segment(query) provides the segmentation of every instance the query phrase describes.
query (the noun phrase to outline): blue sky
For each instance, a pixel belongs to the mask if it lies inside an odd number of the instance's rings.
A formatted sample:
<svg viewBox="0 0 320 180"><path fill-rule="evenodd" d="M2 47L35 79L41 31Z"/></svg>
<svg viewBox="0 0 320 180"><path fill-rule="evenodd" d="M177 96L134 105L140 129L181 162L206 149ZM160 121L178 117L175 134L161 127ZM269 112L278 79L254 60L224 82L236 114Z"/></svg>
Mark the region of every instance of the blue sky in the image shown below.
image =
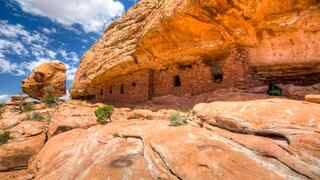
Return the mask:
<svg viewBox="0 0 320 180"><path fill-rule="evenodd" d="M64 62L68 67L68 84L69 88L75 72L79 64L81 57L100 36L104 29L115 19L122 15L129 8L135 4L135 0L0 0L0 101L4 101L11 95L21 94L20 81L26 78L34 67L44 62L52 60L58 60Z"/></svg>

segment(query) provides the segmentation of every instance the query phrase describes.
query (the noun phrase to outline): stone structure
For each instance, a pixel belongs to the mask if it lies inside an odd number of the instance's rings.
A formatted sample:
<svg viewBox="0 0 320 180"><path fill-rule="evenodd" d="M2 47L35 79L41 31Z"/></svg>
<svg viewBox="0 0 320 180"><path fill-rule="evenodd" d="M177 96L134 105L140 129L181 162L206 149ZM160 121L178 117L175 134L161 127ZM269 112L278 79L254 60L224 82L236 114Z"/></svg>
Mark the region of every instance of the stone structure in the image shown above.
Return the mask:
<svg viewBox="0 0 320 180"><path fill-rule="evenodd" d="M78 69L71 94L73 98L89 98L112 102L132 102L143 101L155 96L160 96L170 94L196 94L219 88L248 88L270 83L275 80L284 83L307 85L319 83L320 63L320 15L319 0L300 0L296 1L284 0L264 0L260 1L250 0L245 1L205 0L201 1L179 0L141 0L138 4L128 11L126 15L113 23L105 32L101 38L84 56Z"/></svg>
<svg viewBox="0 0 320 180"><path fill-rule="evenodd" d="M31 97L38 99L41 99L45 97L47 93L49 93L54 96L60 97L65 95L66 91L66 66L62 63L54 61L51 62L45 63L44 63L36 67L28 78L22 81L22 88L23 92L27 94Z"/></svg>

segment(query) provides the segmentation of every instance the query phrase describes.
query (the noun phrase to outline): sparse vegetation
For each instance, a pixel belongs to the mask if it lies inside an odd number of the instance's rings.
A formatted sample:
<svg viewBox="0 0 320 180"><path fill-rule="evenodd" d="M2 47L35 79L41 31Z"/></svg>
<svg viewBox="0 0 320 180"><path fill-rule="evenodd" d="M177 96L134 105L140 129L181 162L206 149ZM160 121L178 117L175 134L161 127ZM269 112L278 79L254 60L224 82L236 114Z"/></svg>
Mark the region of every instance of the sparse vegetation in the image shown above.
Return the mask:
<svg viewBox="0 0 320 180"><path fill-rule="evenodd" d="M44 121L46 118L39 113L35 112L33 112L30 117L29 119L33 121Z"/></svg>
<svg viewBox="0 0 320 180"><path fill-rule="evenodd" d="M7 131L3 131L5 132L0 132L0 145L5 144L7 143L10 138L10 133Z"/></svg>
<svg viewBox="0 0 320 180"><path fill-rule="evenodd" d="M43 99L42 101L50 107L51 107L57 104L58 100L58 98L54 96L50 95L46 95Z"/></svg>
<svg viewBox="0 0 320 180"><path fill-rule="evenodd" d="M188 123L188 119L187 117L182 115L179 113L175 113L171 115L170 118L170 126L182 126L187 124Z"/></svg>
<svg viewBox="0 0 320 180"><path fill-rule="evenodd" d="M23 103L21 106L21 111L24 112L28 112L33 111L33 104L31 103Z"/></svg>
<svg viewBox="0 0 320 180"><path fill-rule="evenodd" d="M47 86L49 87L45 88L45 95L43 99L42 98L42 102L43 102L49 106L50 107L51 107L57 104L58 100L58 97L54 96L52 92L53 92L53 87L51 86Z"/></svg>
<svg viewBox="0 0 320 180"><path fill-rule="evenodd" d="M4 113L5 104L4 103L0 103L0 118L2 118L2 114Z"/></svg>
<svg viewBox="0 0 320 180"><path fill-rule="evenodd" d="M50 123L51 122L51 118L50 114L46 115L43 115L37 112L33 112L28 115L28 120L35 121L46 121Z"/></svg>
<svg viewBox="0 0 320 180"><path fill-rule="evenodd" d="M113 106L111 105L105 105L101 107L96 108L95 114L97 118L97 122L101 124L106 124L111 121L111 117L113 110Z"/></svg>

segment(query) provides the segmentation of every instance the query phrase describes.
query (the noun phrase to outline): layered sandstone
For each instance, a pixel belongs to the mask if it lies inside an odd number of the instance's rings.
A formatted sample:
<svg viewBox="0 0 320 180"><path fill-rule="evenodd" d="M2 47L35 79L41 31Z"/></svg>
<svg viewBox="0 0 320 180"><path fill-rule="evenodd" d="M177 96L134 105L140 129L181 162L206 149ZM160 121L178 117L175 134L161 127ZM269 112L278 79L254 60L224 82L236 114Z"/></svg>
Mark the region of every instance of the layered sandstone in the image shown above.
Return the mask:
<svg viewBox="0 0 320 180"><path fill-rule="evenodd" d="M63 63L57 62L51 62L47 63L44 63L36 67L28 78L22 81L22 88L23 92L34 98L38 99L42 99L43 98L47 95L49 94L53 96L60 97L65 95L66 91L66 67Z"/></svg>
<svg viewBox="0 0 320 180"><path fill-rule="evenodd" d="M188 125L177 127L170 126L169 118L164 116L153 116L157 113L147 112L152 117L148 120L136 114L135 118L121 116L113 117L113 122L104 126L99 125L85 129L75 129L52 137L41 151L31 162L29 167L36 179L120 179L124 178L129 179L237 179L320 179L319 151L320 123L319 119L320 105L306 102L281 99L260 100L232 102L215 102L207 104L199 104L194 107L193 114L185 114L188 118ZM136 113L141 115L146 113L141 111L126 109L124 114Z"/></svg>
<svg viewBox="0 0 320 180"><path fill-rule="evenodd" d="M122 17L111 25L105 32L101 38L84 56L77 72L72 92L73 97L86 96L92 94L92 90L101 83L107 82L113 78L144 69L162 69L172 64L196 62L208 58L212 60L217 60L227 57L231 49L239 46L244 47L248 53L247 62L251 70L257 79L283 78L287 79L319 73L320 55L319 43L320 35L320 18L319 1L315 0L264 0L260 1L250 0L245 1L231 0L205 0L201 1L181 0L142 0Z"/></svg>
<svg viewBox="0 0 320 180"><path fill-rule="evenodd" d="M300 179L320 179L320 173L320 120L320 104L302 101L274 98L270 99L265 95L261 95L230 91L222 93L216 91L187 98L170 96L158 98L148 102L130 107L115 107L112 116L112 122L105 125L98 125L94 113L99 104L90 104L80 101L59 102L56 107L39 109L32 112L17 112L17 104L11 104L3 107L0 119L0 131L10 132L10 140L4 144L0 145L0 179L96 179L178 179ZM171 126L170 116L178 112L182 116L186 117L188 124L181 126ZM42 120L32 118L32 113L38 113L46 118ZM208 102L199 104L196 102Z"/></svg>

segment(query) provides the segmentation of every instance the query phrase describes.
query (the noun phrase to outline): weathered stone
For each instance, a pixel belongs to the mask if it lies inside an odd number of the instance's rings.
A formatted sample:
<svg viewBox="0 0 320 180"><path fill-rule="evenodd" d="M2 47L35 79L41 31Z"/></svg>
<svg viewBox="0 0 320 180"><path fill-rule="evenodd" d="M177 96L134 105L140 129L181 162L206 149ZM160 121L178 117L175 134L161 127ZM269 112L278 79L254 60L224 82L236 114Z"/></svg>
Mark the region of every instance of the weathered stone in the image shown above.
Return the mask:
<svg viewBox="0 0 320 180"><path fill-rule="evenodd" d="M17 169L26 168L31 157L39 152L43 146L45 142L45 138L46 138L45 134L40 134L34 136L20 139L12 140L14 141L9 141L9 143L1 145L0 148L0 171L4 171Z"/></svg>
<svg viewBox="0 0 320 180"><path fill-rule="evenodd" d="M236 1L228 1L208 0L200 1L178 0L141 0L121 18L113 23L105 32L101 38L84 56L77 72L72 91L72 97L93 98L97 96L99 100L128 99L132 98L143 100L154 96L171 94L196 94L210 89L230 87L245 88L260 85L260 80L281 79L296 80L300 77L300 82L307 84L318 82L320 70L319 48L320 28L319 23L320 19L319 2L315 0L304 0L292 1L288 0ZM200 63L208 59L214 62L222 63L222 68L225 76L222 84L211 87L209 68ZM138 86L135 91L131 90L131 83L140 75L134 74L147 69L155 70L156 75L154 80L142 80L137 82ZM182 90L177 90L173 87L172 76L182 74ZM191 71L176 70L176 66L194 64ZM130 88L125 90L130 96L120 95L121 84ZM153 77L146 73L144 77ZM158 91L151 93L153 88ZM143 98L136 96L143 94ZM114 81L119 83L113 84Z"/></svg>
<svg viewBox="0 0 320 180"><path fill-rule="evenodd" d="M30 76L26 79L22 81L22 88L23 92L34 98L38 99L42 99L43 98L47 95L49 94L53 96L60 97L65 95L66 91L66 83L65 85L66 77L66 68L64 64L63 63L52 61L54 62L45 63L40 65L34 69Z"/></svg>
<svg viewBox="0 0 320 180"><path fill-rule="evenodd" d="M317 180L320 176L320 168L318 163L320 156L319 152L320 148L319 144L320 134L320 105L306 102L282 99L269 99L267 100L259 100L244 102L216 102L208 104L200 104L195 106L193 110L203 123L215 126L229 131L249 135L233 135L229 137L235 141L267 157L272 157L280 161L290 168L306 177ZM274 140L269 142L252 136L253 135Z"/></svg>
<svg viewBox="0 0 320 180"><path fill-rule="evenodd" d="M312 102L312 103L316 103L320 104L320 95L310 94L305 96L305 101Z"/></svg>

